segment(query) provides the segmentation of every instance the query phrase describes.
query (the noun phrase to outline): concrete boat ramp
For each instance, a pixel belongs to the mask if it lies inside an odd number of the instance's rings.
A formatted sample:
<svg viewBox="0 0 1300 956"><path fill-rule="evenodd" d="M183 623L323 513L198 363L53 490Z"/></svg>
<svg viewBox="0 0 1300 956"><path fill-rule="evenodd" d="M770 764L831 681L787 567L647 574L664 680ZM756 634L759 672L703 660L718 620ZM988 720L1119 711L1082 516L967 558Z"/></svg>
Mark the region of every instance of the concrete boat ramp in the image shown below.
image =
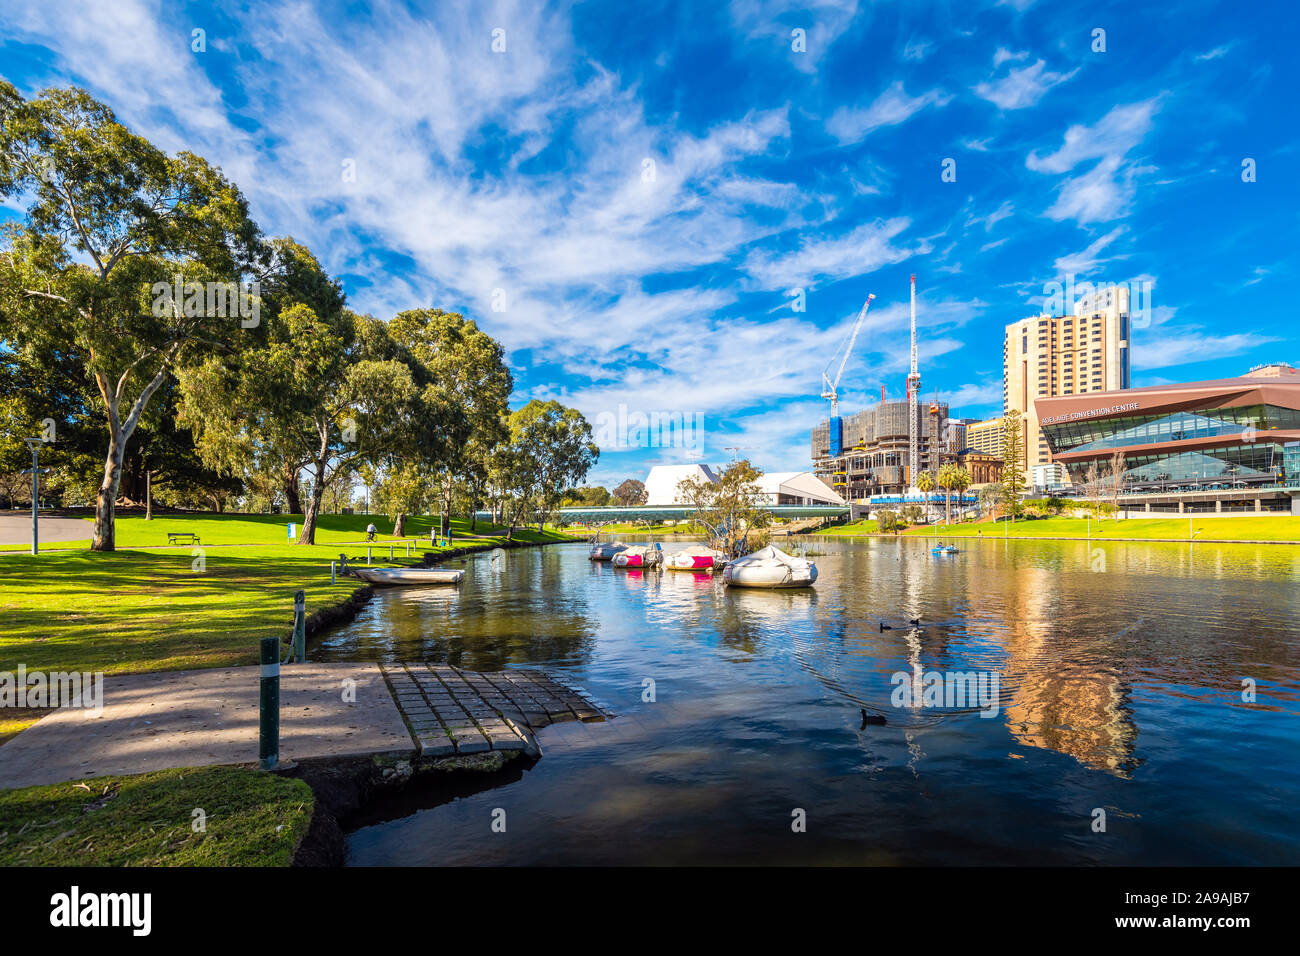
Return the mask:
<svg viewBox="0 0 1300 956"><path fill-rule="evenodd" d="M437 758L499 750L540 753L534 734L542 727L564 720L598 721L613 716L578 691L537 670L474 672L443 664L287 664L280 671L280 763L362 757ZM174 768L226 764L257 764L260 668L254 666L105 677L101 715L73 707L56 710L0 747L0 789Z"/></svg>

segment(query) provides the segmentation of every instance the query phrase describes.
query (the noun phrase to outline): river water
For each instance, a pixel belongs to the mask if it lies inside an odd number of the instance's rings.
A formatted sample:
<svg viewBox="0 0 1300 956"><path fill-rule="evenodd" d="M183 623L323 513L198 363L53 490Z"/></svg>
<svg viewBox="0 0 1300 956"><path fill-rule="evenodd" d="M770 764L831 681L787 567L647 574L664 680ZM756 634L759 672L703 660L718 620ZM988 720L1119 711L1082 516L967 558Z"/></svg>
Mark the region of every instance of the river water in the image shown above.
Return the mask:
<svg viewBox="0 0 1300 956"><path fill-rule="evenodd" d="M560 545L473 556L462 588L382 590L356 620L324 636L309 650L312 660L424 660L478 670L539 667L579 686L619 715L607 722L556 724L539 732L544 757L481 780L420 786L372 805L348 838L353 865L536 864L1293 864L1300 861L1300 618L1300 547L965 540L958 555L932 556L928 541L804 539L821 572L814 590L734 591L709 575L621 570L586 560L586 545ZM923 689L926 675L983 674L985 700L920 699L893 706L902 687ZM861 709L888 722L862 727Z"/></svg>

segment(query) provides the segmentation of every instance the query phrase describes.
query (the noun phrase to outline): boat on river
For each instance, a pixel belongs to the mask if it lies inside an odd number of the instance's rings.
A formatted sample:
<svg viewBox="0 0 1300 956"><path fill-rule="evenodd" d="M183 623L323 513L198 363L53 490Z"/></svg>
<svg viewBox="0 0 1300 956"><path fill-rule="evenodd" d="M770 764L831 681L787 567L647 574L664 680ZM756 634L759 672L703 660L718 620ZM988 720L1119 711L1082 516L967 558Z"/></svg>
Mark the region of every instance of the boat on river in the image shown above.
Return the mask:
<svg viewBox="0 0 1300 956"><path fill-rule="evenodd" d="M773 546L768 546L753 553L727 563L723 570L723 580L728 586L755 588L794 588L811 587L817 579L817 567L806 559L790 555Z"/></svg>
<svg viewBox="0 0 1300 956"><path fill-rule="evenodd" d="M465 572L459 569L423 568L400 567L396 568L354 567L352 571L358 578L370 584L378 586L410 586L453 585L461 583Z"/></svg>
<svg viewBox="0 0 1300 956"><path fill-rule="evenodd" d="M683 550L670 553L665 559L665 567L670 570L699 571L709 571L726 563L726 557L722 552L702 546L693 546Z"/></svg>
<svg viewBox="0 0 1300 956"><path fill-rule="evenodd" d="M658 544L654 546L628 546L613 556L612 562L615 567L626 568L646 568L660 566L664 560L664 553Z"/></svg>
<svg viewBox="0 0 1300 956"><path fill-rule="evenodd" d="M943 545L932 548L932 554L954 554L959 553L959 549L953 545Z"/></svg>
<svg viewBox="0 0 1300 956"><path fill-rule="evenodd" d="M588 559L595 561L610 561L616 555L628 549L628 545L617 541L610 542L593 542Z"/></svg>

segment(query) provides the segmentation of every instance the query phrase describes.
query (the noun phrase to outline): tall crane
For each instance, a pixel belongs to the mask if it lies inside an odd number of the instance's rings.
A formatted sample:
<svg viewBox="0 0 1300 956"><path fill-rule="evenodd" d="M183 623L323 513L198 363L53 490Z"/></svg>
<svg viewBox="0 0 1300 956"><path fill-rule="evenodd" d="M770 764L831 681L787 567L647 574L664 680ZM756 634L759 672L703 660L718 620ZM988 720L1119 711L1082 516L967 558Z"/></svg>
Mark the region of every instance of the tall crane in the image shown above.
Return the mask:
<svg viewBox="0 0 1300 956"><path fill-rule="evenodd" d="M870 293L858 316L844 352L844 355L833 382L828 376L824 369L822 376L823 380L823 390L820 397L831 399L831 419L838 419L838 385L845 369L846 365L871 303L875 295Z"/></svg>
<svg viewBox="0 0 1300 956"><path fill-rule="evenodd" d="M831 400L831 412L828 424L828 451L831 458L838 458L843 452L843 440L842 421L838 414L838 386L855 342L875 294L869 294L857 318L844 351L845 352L833 381L823 370L823 386L822 397Z"/></svg>
<svg viewBox="0 0 1300 956"><path fill-rule="evenodd" d="M912 273L910 293L910 322L911 326L910 371L907 381L908 386L909 454L909 473L906 480L910 487L915 488L919 474L919 427L918 408L921 379L918 370L916 328L916 288L915 275Z"/></svg>

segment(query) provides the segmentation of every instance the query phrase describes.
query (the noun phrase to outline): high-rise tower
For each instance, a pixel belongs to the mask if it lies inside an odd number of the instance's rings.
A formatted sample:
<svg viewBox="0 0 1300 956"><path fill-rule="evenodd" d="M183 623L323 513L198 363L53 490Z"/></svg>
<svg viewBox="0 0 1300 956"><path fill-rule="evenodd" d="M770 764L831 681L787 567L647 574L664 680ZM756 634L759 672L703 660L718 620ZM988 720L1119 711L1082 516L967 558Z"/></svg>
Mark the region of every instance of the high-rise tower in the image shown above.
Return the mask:
<svg viewBox="0 0 1300 956"><path fill-rule="evenodd" d="M916 488L919 470L919 423L918 412L919 392L921 381L918 369L917 356L915 278L914 273L911 277L911 300L910 305L911 325L910 372L907 380L908 386L908 420L909 449L907 485L912 488Z"/></svg>
<svg viewBox="0 0 1300 956"><path fill-rule="evenodd" d="M1129 388L1130 289L1126 285L1104 287L1074 303L1072 314L1056 315L1047 313L1031 316L1006 326L1004 342L1004 411L1019 410L1023 417L1023 467L1031 481L1034 468L1051 463L1051 456L1040 426L1034 401L1039 399Z"/></svg>

